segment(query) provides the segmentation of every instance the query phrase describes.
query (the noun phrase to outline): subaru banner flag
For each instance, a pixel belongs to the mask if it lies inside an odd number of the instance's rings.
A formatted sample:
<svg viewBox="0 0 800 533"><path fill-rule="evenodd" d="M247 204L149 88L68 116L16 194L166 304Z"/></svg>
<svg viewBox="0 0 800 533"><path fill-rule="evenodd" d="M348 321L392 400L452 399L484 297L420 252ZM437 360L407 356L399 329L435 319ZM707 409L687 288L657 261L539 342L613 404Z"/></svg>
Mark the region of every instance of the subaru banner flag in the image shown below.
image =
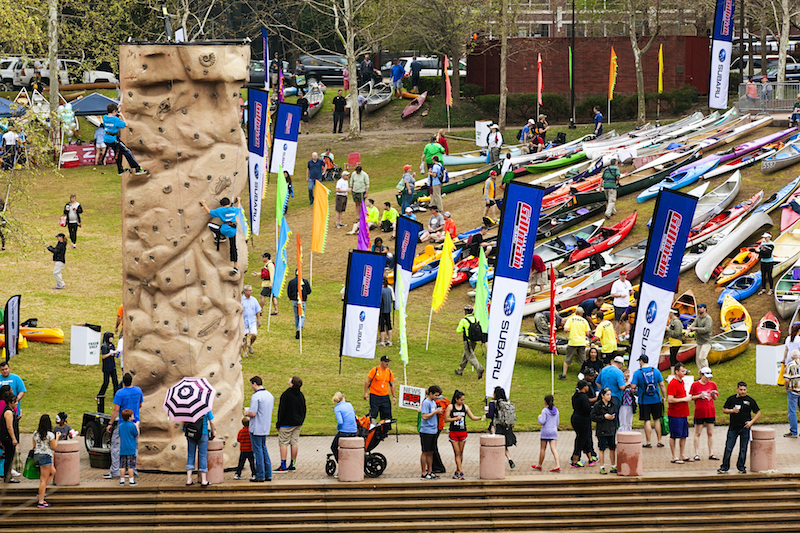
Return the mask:
<svg viewBox="0 0 800 533"><path fill-rule="evenodd" d="M20 307L21 295L16 295L9 298L5 306L4 313L5 350L6 362L18 354L19 344L20 318Z"/></svg>
<svg viewBox="0 0 800 533"><path fill-rule="evenodd" d="M265 142L266 116L268 112L268 100L267 93L261 90L251 89L248 98L249 112L248 141L249 159L248 157L249 178L250 227L253 235L259 235L262 194L265 178Z"/></svg>
<svg viewBox="0 0 800 533"><path fill-rule="evenodd" d="M508 187L498 234L498 250L492 294L492 303L489 315L486 374L486 396L491 397L496 386L501 386L509 397L518 343L518 339L524 308L544 189L531 185L512 181Z"/></svg>
<svg viewBox="0 0 800 533"><path fill-rule="evenodd" d="M687 240L698 199L687 194L669 190L662 190L658 195L649 234L642 277L632 344L629 366L631 374L640 367L638 359L642 355L647 355L651 366L657 367L668 321L670 308L674 299Z"/></svg>
<svg viewBox="0 0 800 533"><path fill-rule="evenodd" d="M713 109L726 109L728 105L729 75L734 29L735 0L717 0L716 5L715 18L711 51L711 68L709 94L709 107Z"/></svg>
<svg viewBox="0 0 800 533"><path fill-rule="evenodd" d="M270 72L270 61L269 48L268 33L266 28L262 27L262 40L264 71L265 74L264 79L265 91L269 91L270 87L269 87L271 79Z"/></svg>
<svg viewBox="0 0 800 533"><path fill-rule="evenodd" d="M386 259L385 255L367 251L351 251L348 262L348 268L346 276L345 299L343 314L340 347L340 356L374 359L378 332L383 275Z"/></svg>
<svg viewBox="0 0 800 533"><path fill-rule="evenodd" d="M295 164L297 152L297 143L299 132L300 116L302 108L299 106L291 104L280 103L278 106L274 138L270 172L273 173L278 173L279 169L289 172L290 176L295 174Z"/></svg>
<svg viewBox="0 0 800 533"><path fill-rule="evenodd" d="M396 226L396 230L395 249L394 256L396 260L395 281L395 308L401 311L399 293L400 288L399 281L402 276L403 303L407 304L410 287L413 263L416 252L416 246L419 233L423 228L422 224L405 216L401 216L397 219Z"/></svg>

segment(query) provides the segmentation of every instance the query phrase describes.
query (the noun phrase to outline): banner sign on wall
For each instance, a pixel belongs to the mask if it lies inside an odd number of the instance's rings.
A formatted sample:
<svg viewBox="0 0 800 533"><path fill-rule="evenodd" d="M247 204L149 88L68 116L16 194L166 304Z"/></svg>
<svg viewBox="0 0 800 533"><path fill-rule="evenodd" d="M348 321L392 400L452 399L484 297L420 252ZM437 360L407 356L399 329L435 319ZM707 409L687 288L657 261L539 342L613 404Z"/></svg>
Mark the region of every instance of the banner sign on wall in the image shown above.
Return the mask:
<svg viewBox="0 0 800 533"><path fill-rule="evenodd" d="M359 358L374 358L378 332L382 283L386 259L385 255L366 251L351 251L349 256L345 290L345 298L342 323L340 350L340 356L347 356Z"/></svg>
<svg viewBox="0 0 800 533"><path fill-rule="evenodd" d="M669 313L674 297L686 244L698 199L686 194L670 190L662 190L658 195L649 234L642 277L634 332L629 367L632 374L639 366L638 358L642 355L647 355L651 365L657 367L669 317Z"/></svg>
<svg viewBox="0 0 800 533"><path fill-rule="evenodd" d="M249 153L248 163L249 173L250 228L254 235L259 235L262 194L265 178L265 145L266 116L268 112L268 94L263 91L252 89L249 93L248 101L249 113L248 147Z"/></svg>
<svg viewBox="0 0 800 533"><path fill-rule="evenodd" d="M289 172L290 175L294 175L297 150L297 143L299 130L301 107L291 104L280 103L278 106L270 170L271 173L278 173L280 169Z"/></svg>
<svg viewBox="0 0 800 533"><path fill-rule="evenodd" d="M717 0L711 52L711 68L709 92L709 107L713 109L726 109L728 105L729 76L734 28L735 0Z"/></svg>
<svg viewBox="0 0 800 533"><path fill-rule="evenodd" d="M486 396L491 397L496 386L501 386L509 397L518 343L518 339L524 308L544 189L531 185L512 181L508 187L498 234L498 251L492 293L492 304L489 315L486 375Z"/></svg>

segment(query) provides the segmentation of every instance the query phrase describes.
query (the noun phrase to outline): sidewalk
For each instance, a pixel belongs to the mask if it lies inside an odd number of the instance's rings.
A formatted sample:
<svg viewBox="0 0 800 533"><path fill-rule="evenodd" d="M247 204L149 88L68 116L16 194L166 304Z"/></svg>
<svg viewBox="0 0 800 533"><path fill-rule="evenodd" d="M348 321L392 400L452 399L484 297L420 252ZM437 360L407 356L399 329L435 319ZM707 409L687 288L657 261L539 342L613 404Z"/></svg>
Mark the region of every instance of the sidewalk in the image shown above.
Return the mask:
<svg viewBox="0 0 800 533"><path fill-rule="evenodd" d="M534 471L530 466L538 462L540 443L538 432L517 433L518 445L509 450L517 468L506 470L506 477L527 476L557 476L573 478L598 475L599 465L578 469L569 468L569 461L574 442L574 431L560 431L557 447L563 471L557 474L548 472L554 465L550 451L546 455L543 472ZM397 441L393 434L373 450L386 456L388 465L380 479L419 481L420 469L420 444L418 435L400 435ZM330 452L331 436L308 436L300 438L300 449L296 472L273 473L273 481L315 481L333 480L324 473L326 454ZM708 460L705 433L700 440L700 461L672 465L668 438L662 439L665 448L644 449L644 475L662 475L666 472L677 475L701 475L714 474L721 462ZM788 432L788 424L762 425L776 429L778 471L784 473L800 473L800 439L783 438L783 434ZM467 479L477 479L479 475L479 433L471 433L464 450L464 471ZM81 441L81 485L118 484L117 480L110 481L101 478L107 471L90 467L88 455ZM160 483L184 483L185 473L143 473L138 481L145 486ZM453 452L446 433L442 433L438 442L442 459L448 471L442 478L449 479L454 469ZM727 426L715 427L713 451L715 455L722 458ZM280 459L276 436L268 437L268 449L274 470L280 465ZM26 458L31 442L31 434L23 434L21 453ZM687 439L686 456L694 457L695 451L691 437ZM22 482L18 487L38 486L38 481L19 478ZM225 482L242 483L233 479L234 471L225 473ZM249 478L251 472L246 464L242 477ZM734 451L731 471L735 472L735 461L738 445ZM607 451L606 466L610 465Z"/></svg>

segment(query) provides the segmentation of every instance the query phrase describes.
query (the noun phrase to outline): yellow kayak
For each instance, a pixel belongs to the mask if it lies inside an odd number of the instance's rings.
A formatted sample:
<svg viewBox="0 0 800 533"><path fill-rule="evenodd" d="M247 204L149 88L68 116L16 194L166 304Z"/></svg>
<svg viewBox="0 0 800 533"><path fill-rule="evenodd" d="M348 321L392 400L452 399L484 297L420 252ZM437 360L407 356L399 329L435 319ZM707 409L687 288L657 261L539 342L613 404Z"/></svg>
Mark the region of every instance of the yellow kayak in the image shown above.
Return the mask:
<svg viewBox="0 0 800 533"><path fill-rule="evenodd" d="M442 251L434 249L434 246L429 244L424 248L423 252L416 256L412 268L412 272L416 272L424 266L440 258ZM385 275L390 286L394 284L394 271Z"/></svg>
<svg viewBox="0 0 800 533"><path fill-rule="evenodd" d="M746 330L749 336L752 330L752 320L746 308L739 302L729 295L726 295L721 307L720 316L722 331L741 330Z"/></svg>

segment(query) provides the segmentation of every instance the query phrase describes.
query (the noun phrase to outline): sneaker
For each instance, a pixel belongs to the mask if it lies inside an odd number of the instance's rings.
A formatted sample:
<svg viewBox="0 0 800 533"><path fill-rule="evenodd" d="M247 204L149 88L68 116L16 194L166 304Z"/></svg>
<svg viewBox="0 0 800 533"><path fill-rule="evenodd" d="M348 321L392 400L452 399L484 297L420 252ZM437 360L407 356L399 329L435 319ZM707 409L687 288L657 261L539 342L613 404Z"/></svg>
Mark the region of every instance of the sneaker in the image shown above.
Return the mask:
<svg viewBox="0 0 800 533"><path fill-rule="evenodd" d="M459 472L455 472L452 477L452 479L460 479L459 474Z"/></svg>
<svg viewBox="0 0 800 533"><path fill-rule="evenodd" d="M381 342L377 345L381 347L387 346L386 345L386 343L385 342Z"/></svg>
<svg viewBox="0 0 800 533"><path fill-rule="evenodd" d="M148 171L145 170L141 168L139 168L133 173L136 175L143 175L148 174Z"/></svg>
<svg viewBox="0 0 800 533"><path fill-rule="evenodd" d="M274 470L274 472L281 473L286 472L289 470L288 467L286 467L282 466Z"/></svg>
<svg viewBox="0 0 800 533"><path fill-rule="evenodd" d="M134 480L130 480L129 485L130 486L137 486L138 484L139 483Z"/></svg>
<svg viewBox="0 0 800 533"><path fill-rule="evenodd" d="M599 474L606 475L608 473L605 468L604 466L601 466L599 470Z"/></svg>
<svg viewBox="0 0 800 533"><path fill-rule="evenodd" d="M234 275L239 273L238 267L233 267L232 271Z"/></svg>
<svg viewBox="0 0 800 533"><path fill-rule="evenodd" d="M440 477L440 476L434 473L427 474L430 476L430 479L436 479Z"/></svg>
<svg viewBox="0 0 800 533"><path fill-rule="evenodd" d="M234 477L235 480L241 480L242 478L239 474L235 474Z"/></svg>
<svg viewBox="0 0 800 533"><path fill-rule="evenodd" d="M296 471L296 467L291 465L289 465L288 468L289 471Z"/></svg>
<svg viewBox="0 0 800 533"><path fill-rule="evenodd" d="M124 171L118 172L118 176L120 177L124 176L127 172L126 170L122 170Z"/></svg>
<svg viewBox="0 0 800 533"><path fill-rule="evenodd" d="M562 374L559 374L558 377L558 379L562 381L566 381L566 376Z"/></svg>
<svg viewBox="0 0 800 533"><path fill-rule="evenodd" d="M254 351L252 345L250 347L249 345L247 350L249 354L254 354Z"/></svg>
<svg viewBox="0 0 800 533"><path fill-rule="evenodd" d="M482 369L477 371L477 378L478 380L482 379L483 373L484 375L484 370Z"/></svg>
<svg viewBox="0 0 800 533"><path fill-rule="evenodd" d="M38 508L43 509L47 508L49 506L45 503L47 502L41 502L43 503L38 503L37 506Z"/></svg>
<svg viewBox="0 0 800 533"><path fill-rule="evenodd" d="M432 479L432 474L428 473L429 474L425 474L421 475L421 479L425 480L429 480Z"/></svg>
<svg viewBox="0 0 800 533"><path fill-rule="evenodd" d="M796 438L799 437L795 434L790 433L786 433L786 434L782 435L787 438Z"/></svg>
<svg viewBox="0 0 800 533"><path fill-rule="evenodd" d="M550 469L550 472L555 473L561 472L561 468L559 467L555 467L557 468Z"/></svg>
<svg viewBox="0 0 800 533"><path fill-rule="evenodd" d="M463 375L463 370L461 369L456 369L455 372L455 374L459 376Z"/></svg>
<svg viewBox="0 0 800 533"><path fill-rule="evenodd" d="M596 458L592 458L585 464L590 467L594 465L598 462Z"/></svg>
<svg viewBox="0 0 800 533"><path fill-rule="evenodd" d="M575 463L570 464L571 468L584 468L585 466L586 465L582 462L579 461Z"/></svg>
<svg viewBox="0 0 800 533"><path fill-rule="evenodd" d="M768 295L772 295L773 294L773 290L771 289L769 289L767 293Z"/></svg>
<svg viewBox="0 0 800 533"><path fill-rule="evenodd" d="M598 462L598 456L596 454L592 454L591 457L590 457L593 462Z"/></svg>
<svg viewBox="0 0 800 533"><path fill-rule="evenodd" d="M466 479L464 474L463 472L459 472L459 480L464 480Z"/></svg>
<svg viewBox="0 0 800 533"><path fill-rule="evenodd" d="M125 480L123 479L125 478L121 479L119 483L121 487L125 485Z"/></svg>
<svg viewBox="0 0 800 533"><path fill-rule="evenodd" d="M542 467L538 465L532 465L532 468L535 470L542 471Z"/></svg>
<svg viewBox="0 0 800 533"><path fill-rule="evenodd" d="M392 342L391 341L387 341L386 346L392 346Z"/></svg>
<svg viewBox="0 0 800 533"><path fill-rule="evenodd" d="M111 475L111 473L107 473L103 475L103 479L113 479L114 476Z"/></svg>
<svg viewBox="0 0 800 533"><path fill-rule="evenodd" d="M612 466L609 472L613 474L618 472L617 467L613 466Z"/></svg>
<svg viewBox="0 0 800 533"><path fill-rule="evenodd" d="M728 472L728 470L721 468L717 470L718 475L719 474L727 474Z"/></svg>
<svg viewBox="0 0 800 533"><path fill-rule="evenodd" d="M11 473L12 476L15 477L20 477L21 475L21 473L12 468Z"/></svg>
<svg viewBox="0 0 800 533"><path fill-rule="evenodd" d="M758 293L758 295L762 295L766 293L766 290L765 289L761 289Z"/></svg>
<svg viewBox="0 0 800 533"><path fill-rule="evenodd" d="M508 460L510 468L513 469L515 468L515 464L513 460L510 459Z"/></svg>
<svg viewBox="0 0 800 533"><path fill-rule="evenodd" d="M741 468L743 469L738 469L738 472L741 474L746 474L747 472L745 468Z"/></svg>

